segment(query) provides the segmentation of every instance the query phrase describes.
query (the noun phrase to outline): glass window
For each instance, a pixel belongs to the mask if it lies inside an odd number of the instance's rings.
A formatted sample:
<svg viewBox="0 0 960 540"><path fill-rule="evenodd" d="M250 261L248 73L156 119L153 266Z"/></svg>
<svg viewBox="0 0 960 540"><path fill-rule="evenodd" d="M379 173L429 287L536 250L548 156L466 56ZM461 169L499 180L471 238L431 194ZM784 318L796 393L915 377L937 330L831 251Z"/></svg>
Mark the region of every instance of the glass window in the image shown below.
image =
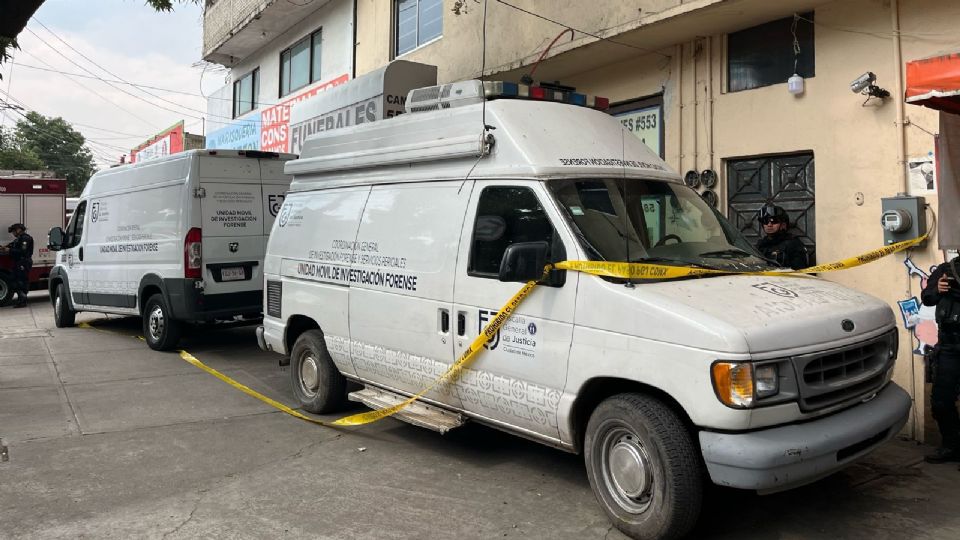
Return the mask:
<svg viewBox="0 0 960 540"><path fill-rule="evenodd" d="M249 112L257 107L259 93L258 89L259 85L259 67L234 82L233 95L233 117L235 118Z"/></svg>
<svg viewBox="0 0 960 540"><path fill-rule="evenodd" d="M730 34L728 38L728 91L734 92L786 82L794 72L805 78L815 77L814 32L814 12L802 13L798 19L791 17L778 20ZM800 53L795 55L794 42L794 33Z"/></svg>
<svg viewBox="0 0 960 540"><path fill-rule="evenodd" d="M322 39L322 34L320 30L311 35L312 46L311 53L311 83L320 80L322 71L321 69L322 65L322 47L321 43Z"/></svg>
<svg viewBox="0 0 960 540"><path fill-rule="evenodd" d="M689 264L723 269L729 267L742 269L767 266L747 240L693 190L683 185L660 180L612 178L608 179L559 179L548 182L548 187L576 230L591 259L618 262L635 262L652 259L664 264Z"/></svg>
<svg viewBox="0 0 960 540"><path fill-rule="evenodd" d="M290 50L288 49L281 53L280 87L280 97L284 96L290 93Z"/></svg>
<svg viewBox="0 0 960 540"><path fill-rule="evenodd" d="M563 249L554 243L560 243L555 231L537 197L530 189L522 187L488 187L483 190L478 203L473 235L468 272L471 275L496 278L499 274L500 264L507 246L520 242L547 241L551 246L551 253L547 256L552 260L552 253L561 253Z"/></svg>
<svg viewBox="0 0 960 540"><path fill-rule="evenodd" d="M82 236L85 213L87 202L83 201L78 206L72 216L66 231L64 246L66 248L74 247L79 244L79 242Z"/></svg>
<svg viewBox="0 0 960 540"><path fill-rule="evenodd" d="M310 83L310 43L308 39L305 39L291 47L290 80L290 86L291 90L297 89Z"/></svg>
<svg viewBox="0 0 960 540"><path fill-rule="evenodd" d="M442 35L443 7L442 0L395 0L396 26L396 54L401 55Z"/></svg>
<svg viewBox="0 0 960 540"><path fill-rule="evenodd" d="M289 48L281 52L280 63L280 98L322 78L322 30L317 30L299 41Z"/></svg>

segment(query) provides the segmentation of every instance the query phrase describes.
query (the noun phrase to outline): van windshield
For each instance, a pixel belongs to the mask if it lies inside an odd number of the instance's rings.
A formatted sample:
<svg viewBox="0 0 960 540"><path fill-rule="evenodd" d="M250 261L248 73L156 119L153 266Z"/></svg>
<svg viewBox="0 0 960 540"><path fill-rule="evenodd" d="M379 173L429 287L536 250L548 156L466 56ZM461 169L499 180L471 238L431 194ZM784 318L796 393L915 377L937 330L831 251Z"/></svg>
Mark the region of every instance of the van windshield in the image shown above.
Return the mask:
<svg viewBox="0 0 960 540"><path fill-rule="evenodd" d="M684 185L658 180L612 178L608 179L559 179L546 182L549 189L572 223L591 259L615 262L654 262L658 264L690 265L727 270L752 270L770 267L770 263L761 257L747 240L696 192Z"/></svg>

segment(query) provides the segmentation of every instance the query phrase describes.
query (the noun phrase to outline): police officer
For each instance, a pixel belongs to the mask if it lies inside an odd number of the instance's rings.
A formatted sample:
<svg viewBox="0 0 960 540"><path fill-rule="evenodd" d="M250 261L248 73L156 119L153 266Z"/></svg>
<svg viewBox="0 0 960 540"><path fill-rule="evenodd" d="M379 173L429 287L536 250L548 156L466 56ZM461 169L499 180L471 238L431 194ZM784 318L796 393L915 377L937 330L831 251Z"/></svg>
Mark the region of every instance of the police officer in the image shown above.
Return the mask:
<svg viewBox="0 0 960 540"><path fill-rule="evenodd" d="M956 405L960 382L960 285L959 281L960 262L957 257L949 262L939 265L931 274L921 294L922 303L927 306L936 306L935 315L939 330L938 335L938 343L934 352L936 360L931 398L932 414L937 423L942 439L942 446L924 459L930 463L941 463L951 461L960 461L960 418Z"/></svg>
<svg viewBox="0 0 960 540"><path fill-rule="evenodd" d="M8 228L8 232L14 234L14 240L3 247L2 252L10 254L14 264L13 276L15 292L18 296L18 302L13 306L17 308L27 307L29 274L33 264L32 257L34 249L34 242L31 236L26 233L26 227L21 223L15 223Z"/></svg>
<svg viewBox="0 0 960 540"><path fill-rule="evenodd" d="M771 204L767 204L759 211L759 220L764 236L757 242L757 248L763 256L783 267L789 267L793 269L799 269L807 267L808 263L806 249L800 240L787 231L789 227L789 221L786 211L781 207Z"/></svg>

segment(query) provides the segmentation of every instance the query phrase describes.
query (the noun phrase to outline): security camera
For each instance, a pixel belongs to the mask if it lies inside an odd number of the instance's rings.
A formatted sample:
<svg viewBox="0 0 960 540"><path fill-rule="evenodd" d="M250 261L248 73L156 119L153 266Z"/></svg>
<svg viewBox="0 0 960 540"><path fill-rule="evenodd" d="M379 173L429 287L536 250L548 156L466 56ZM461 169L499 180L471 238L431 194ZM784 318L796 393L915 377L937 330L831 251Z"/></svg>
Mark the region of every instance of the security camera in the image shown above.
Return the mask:
<svg viewBox="0 0 960 540"><path fill-rule="evenodd" d="M850 88L853 93L861 93L869 88L876 80L876 75L872 72L866 72L850 83Z"/></svg>
<svg viewBox="0 0 960 540"><path fill-rule="evenodd" d="M867 72L850 83L850 88L853 93L857 93L868 96L867 101L872 97L882 100L889 97L890 93L886 90L876 85L876 75L872 72Z"/></svg>

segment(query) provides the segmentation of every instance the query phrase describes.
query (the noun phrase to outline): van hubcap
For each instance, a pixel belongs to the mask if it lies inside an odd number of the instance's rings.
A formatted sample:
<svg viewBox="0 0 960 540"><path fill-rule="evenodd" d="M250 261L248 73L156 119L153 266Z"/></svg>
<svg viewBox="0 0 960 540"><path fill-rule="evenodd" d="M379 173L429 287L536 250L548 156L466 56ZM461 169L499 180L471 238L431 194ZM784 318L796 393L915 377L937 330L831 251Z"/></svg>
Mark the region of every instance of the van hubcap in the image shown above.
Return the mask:
<svg viewBox="0 0 960 540"><path fill-rule="evenodd" d="M611 429L604 437L601 446L603 480L608 492L612 494L618 505L626 511L635 514L643 513L650 505L653 489L653 480L649 456L640 439L631 431L622 427Z"/></svg>
<svg viewBox="0 0 960 540"><path fill-rule="evenodd" d="M151 310L148 319L148 329L152 340L157 341L161 338L165 325L164 316L162 310L158 305Z"/></svg>
<svg viewBox="0 0 960 540"><path fill-rule="evenodd" d="M62 318L62 300L59 294L55 298L54 303L55 301L55 314L58 319Z"/></svg>
<svg viewBox="0 0 960 540"><path fill-rule="evenodd" d="M319 385L318 366L315 358L308 352L301 362L300 373L301 385L304 391L308 396L312 396L316 394Z"/></svg>

